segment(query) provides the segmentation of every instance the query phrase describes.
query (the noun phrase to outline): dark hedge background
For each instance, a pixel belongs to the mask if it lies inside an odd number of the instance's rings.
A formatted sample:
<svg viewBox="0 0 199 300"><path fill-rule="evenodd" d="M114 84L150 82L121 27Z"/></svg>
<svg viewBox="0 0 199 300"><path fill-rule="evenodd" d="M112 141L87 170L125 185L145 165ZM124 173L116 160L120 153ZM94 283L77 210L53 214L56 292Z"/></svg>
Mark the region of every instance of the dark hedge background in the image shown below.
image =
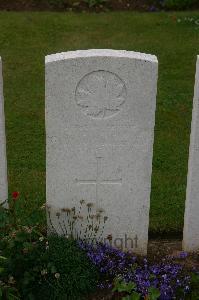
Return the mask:
<svg viewBox="0 0 199 300"><path fill-rule="evenodd" d="M129 10L148 11L171 10L197 9L199 8L199 0L0 0L0 10L13 10L20 11L33 10L37 11L48 10L57 10L82 11L93 10L97 11L118 10Z"/></svg>

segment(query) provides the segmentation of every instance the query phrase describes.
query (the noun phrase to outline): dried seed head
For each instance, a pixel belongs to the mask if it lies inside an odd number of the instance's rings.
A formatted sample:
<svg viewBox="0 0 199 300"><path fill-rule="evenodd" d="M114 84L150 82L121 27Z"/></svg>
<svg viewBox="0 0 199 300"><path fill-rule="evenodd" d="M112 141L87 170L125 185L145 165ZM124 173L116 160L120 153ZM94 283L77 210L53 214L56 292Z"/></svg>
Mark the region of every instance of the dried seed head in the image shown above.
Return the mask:
<svg viewBox="0 0 199 300"><path fill-rule="evenodd" d="M104 224L108 219L108 217L106 215L104 218Z"/></svg>
<svg viewBox="0 0 199 300"><path fill-rule="evenodd" d="M107 238L110 242L113 238L111 234L110 233L107 237Z"/></svg>
<svg viewBox="0 0 199 300"><path fill-rule="evenodd" d="M48 273L46 269L42 269L44 270L41 270L41 275L43 276L47 274Z"/></svg>
<svg viewBox="0 0 199 300"><path fill-rule="evenodd" d="M105 212L104 209L100 208L98 210L97 208L97 213L101 213L100 214Z"/></svg>
<svg viewBox="0 0 199 300"><path fill-rule="evenodd" d="M11 237L15 238L17 233L16 231L15 231L11 233Z"/></svg>
<svg viewBox="0 0 199 300"><path fill-rule="evenodd" d="M96 219L99 220L101 216L101 214L99 213L96 214Z"/></svg>
<svg viewBox="0 0 199 300"><path fill-rule="evenodd" d="M15 284L16 282L13 276L10 276L8 282L10 284Z"/></svg>
<svg viewBox="0 0 199 300"><path fill-rule="evenodd" d="M32 228L27 226L24 226L25 231L30 234L32 232Z"/></svg>
<svg viewBox="0 0 199 300"><path fill-rule="evenodd" d="M45 210L43 209L48 208L46 204L43 204L40 208L41 210Z"/></svg>
<svg viewBox="0 0 199 300"><path fill-rule="evenodd" d="M55 273L55 278L58 279L60 278L60 273Z"/></svg>
<svg viewBox="0 0 199 300"><path fill-rule="evenodd" d="M67 208L62 208L62 211L68 213L72 212L71 211L71 209Z"/></svg>
<svg viewBox="0 0 199 300"><path fill-rule="evenodd" d="M58 218L59 218L61 214L59 213L61 212L57 212L56 215Z"/></svg>
<svg viewBox="0 0 199 300"><path fill-rule="evenodd" d="M99 226L96 226L94 229L95 233L97 233L99 229Z"/></svg>

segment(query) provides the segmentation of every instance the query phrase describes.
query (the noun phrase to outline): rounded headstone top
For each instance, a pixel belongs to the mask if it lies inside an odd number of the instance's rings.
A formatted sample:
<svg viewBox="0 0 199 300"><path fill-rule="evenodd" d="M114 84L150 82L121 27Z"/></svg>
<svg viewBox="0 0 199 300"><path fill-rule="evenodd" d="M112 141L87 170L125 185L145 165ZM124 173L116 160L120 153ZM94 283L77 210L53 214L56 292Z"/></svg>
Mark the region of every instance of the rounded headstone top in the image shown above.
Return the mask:
<svg viewBox="0 0 199 300"><path fill-rule="evenodd" d="M150 62L157 63L158 61L156 56L154 55L137 52L131 51L121 50L101 49L92 49L88 50L81 50L71 51L54 54L49 55L45 57L45 62L46 64L51 63L56 61L60 61L70 59L89 57L119 57L130 58L138 60L142 60Z"/></svg>

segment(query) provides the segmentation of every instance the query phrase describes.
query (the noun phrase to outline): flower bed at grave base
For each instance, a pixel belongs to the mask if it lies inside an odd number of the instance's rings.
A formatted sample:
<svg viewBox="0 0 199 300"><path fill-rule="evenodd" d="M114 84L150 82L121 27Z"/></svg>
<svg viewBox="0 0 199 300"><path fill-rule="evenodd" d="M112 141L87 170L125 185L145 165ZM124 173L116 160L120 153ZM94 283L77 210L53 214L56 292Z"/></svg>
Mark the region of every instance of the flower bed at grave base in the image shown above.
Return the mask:
<svg viewBox="0 0 199 300"><path fill-rule="evenodd" d="M149 11L154 12L152 11L167 10L171 10L195 9L199 8L199 4L197 0L0 0L0 10L14 10L18 11L37 10L57 10L82 11L93 10L97 11L116 10L128 10Z"/></svg>
<svg viewBox="0 0 199 300"><path fill-rule="evenodd" d="M199 291L199 272L190 265L189 257L186 252L181 252L175 256L163 258L150 256L146 258L137 257L127 252L123 252L106 244L97 243L93 244L80 240L73 239L73 236L65 237L61 237L55 234L46 238L46 229L39 224L26 225L18 219L18 206L20 203L20 193L13 193L10 203L10 210L7 210L0 206L0 299L64 299L87 299L91 300L102 299L113 299L134 300L139 299L148 300L163 299L161 300L180 299L198 299ZM37 209L36 212L45 214L45 210L41 210ZM196 259L199 266L199 256L196 254ZM37 221L37 216L33 216Z"/></svg>

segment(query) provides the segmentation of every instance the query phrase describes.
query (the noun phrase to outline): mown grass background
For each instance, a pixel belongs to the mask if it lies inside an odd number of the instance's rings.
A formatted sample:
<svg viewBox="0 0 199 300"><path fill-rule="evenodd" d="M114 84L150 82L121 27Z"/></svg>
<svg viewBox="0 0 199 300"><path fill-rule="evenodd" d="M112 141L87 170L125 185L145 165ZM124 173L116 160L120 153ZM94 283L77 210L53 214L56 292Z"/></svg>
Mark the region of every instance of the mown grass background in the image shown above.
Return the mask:
<svg viewBox="0 0 199 300"><path fill-rule="evenodd" d="M7 147L9 178L9 191L18 190L21 194L21 203L26 198L26 207L20 210L21 217L27 216L32 207L38 209L45 201L45 157L44 78L44 56L48 54L70 50L94 48L102 48L123 49L155 54L159 60L159 75L156 120L152 184L150 223L150 233L178 234L182 232L185 196L188 152L196 57L199 52L199 27L193 22L187 22L183 17L193 17L199 20L199 12L163 13L145 13L119 12L92 14L84 13L78 14L70 13L30 12L26 13L0 12L0 54L3 60L4 86L7 137Z"/></svg>

